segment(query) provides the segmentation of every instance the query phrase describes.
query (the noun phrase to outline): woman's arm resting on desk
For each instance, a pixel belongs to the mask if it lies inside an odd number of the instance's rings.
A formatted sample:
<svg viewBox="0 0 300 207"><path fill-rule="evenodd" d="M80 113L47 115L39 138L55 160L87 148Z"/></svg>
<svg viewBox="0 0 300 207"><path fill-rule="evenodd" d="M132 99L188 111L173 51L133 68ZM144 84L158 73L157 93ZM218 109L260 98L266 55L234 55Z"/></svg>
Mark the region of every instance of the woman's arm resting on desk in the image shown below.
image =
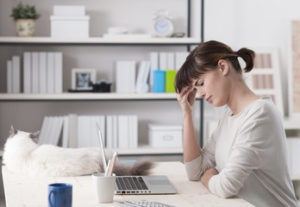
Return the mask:
<svg viewBox="0 0 300 207"><path fill-rule="evenodd" d="M201 181L203 185L207 188L208 188L208 183L211 177L218 174L218 171L214 168L210 168L206 170L201 177Z"/></svg>
<svg viewBox="0 0 300 207"><path fill-rule="evenodd" d="M252 172L256 169L260 168L261 162L264 155L264 151L269 147L267 139L268 137L264 131L268 131L270 127L266 125L261 121L255 120L248 123L241 127L241 131L238 135L237 142L233 146L228 160L225 166L218 175L211 176L208 182L208 188L212 193L221 197L226 198L234 196L238 194L240 190L243 186L245 181Z"/></svg>

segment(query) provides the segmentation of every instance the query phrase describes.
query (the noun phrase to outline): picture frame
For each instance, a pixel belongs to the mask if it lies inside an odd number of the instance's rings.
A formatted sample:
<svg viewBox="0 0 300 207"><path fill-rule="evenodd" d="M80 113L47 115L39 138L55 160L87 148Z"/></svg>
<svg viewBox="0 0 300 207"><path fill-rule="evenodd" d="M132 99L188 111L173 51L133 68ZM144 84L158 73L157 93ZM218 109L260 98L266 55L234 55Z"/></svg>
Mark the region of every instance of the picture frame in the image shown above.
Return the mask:
<svg viewBox="0 0 300 207"><path fill-rule="evenodd" d="M95 83L96 79L96 71L95 69L87 68L75 68L73 69L72 70L72 87L71 85L72 90L91 90L93 89L90 83Z"/></svg>
<svg viewBox="0 0 300 207"><path fill-rule="evenodd" d="M300 20L294 20L290 22L290 32L289 53L289 61L290 65L289 67L288 82L289 88L288 86L289 96L289 117L292 118L300 118L300 67L299 63L300 57L299 59L300 51L300 41L299 37L300 33Z"/></svg>
<svg viewBox="0 0 300 207"><path fill-rule="evenodd" d="M256 54L254 62L254 67L249 73L244 73L244 77L246 82L249 87L254 93L260 97L270 97L279 110L282 116L284 116L284 108L282 94L282 86L280 70L279 59L279 53L278 48L258 47L251 48Z"/></svg>

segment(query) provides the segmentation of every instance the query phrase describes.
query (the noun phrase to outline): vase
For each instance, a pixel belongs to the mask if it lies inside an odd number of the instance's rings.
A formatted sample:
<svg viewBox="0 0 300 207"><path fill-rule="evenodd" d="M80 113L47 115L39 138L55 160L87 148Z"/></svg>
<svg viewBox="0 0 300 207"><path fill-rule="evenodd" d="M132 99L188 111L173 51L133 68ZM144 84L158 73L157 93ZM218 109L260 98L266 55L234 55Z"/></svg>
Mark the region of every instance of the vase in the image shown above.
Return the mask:
<svg viewBox="0 0 300 207"><path fill-rule="evenodd" d="M34 33L35 21L34 19L18 19L17 21L16 19L16 23L17 35L20 37L32 37Z"/></svg>

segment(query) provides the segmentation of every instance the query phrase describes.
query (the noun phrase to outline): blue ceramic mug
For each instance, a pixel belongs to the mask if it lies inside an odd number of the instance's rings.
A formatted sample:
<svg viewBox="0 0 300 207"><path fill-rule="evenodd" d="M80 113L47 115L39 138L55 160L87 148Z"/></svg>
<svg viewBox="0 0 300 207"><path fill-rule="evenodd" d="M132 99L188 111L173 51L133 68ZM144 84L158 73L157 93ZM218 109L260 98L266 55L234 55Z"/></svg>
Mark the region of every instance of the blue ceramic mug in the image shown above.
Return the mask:
<svg viewBox="0 0 300 207"><path fill-rule="evenodd" d="M61 183L54 183L48 185L48 207L72 207L72 186L71 184Z"/></svg>

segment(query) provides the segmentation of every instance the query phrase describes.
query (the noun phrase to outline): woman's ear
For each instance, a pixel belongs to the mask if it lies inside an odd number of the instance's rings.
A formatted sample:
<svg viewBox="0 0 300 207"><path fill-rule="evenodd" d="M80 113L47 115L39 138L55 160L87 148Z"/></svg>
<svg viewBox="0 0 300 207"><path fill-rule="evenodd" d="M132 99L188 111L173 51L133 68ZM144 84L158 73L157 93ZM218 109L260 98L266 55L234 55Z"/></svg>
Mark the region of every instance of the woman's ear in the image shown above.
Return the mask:
<svg viewBox="0 0 300 207"><path fill-rule="evenodd" d="M218 62L218 67L221 72L224 76L227 76L229 74L230 70L230 69L229 65L227 61L223 59L220 59Z"/></svg>

